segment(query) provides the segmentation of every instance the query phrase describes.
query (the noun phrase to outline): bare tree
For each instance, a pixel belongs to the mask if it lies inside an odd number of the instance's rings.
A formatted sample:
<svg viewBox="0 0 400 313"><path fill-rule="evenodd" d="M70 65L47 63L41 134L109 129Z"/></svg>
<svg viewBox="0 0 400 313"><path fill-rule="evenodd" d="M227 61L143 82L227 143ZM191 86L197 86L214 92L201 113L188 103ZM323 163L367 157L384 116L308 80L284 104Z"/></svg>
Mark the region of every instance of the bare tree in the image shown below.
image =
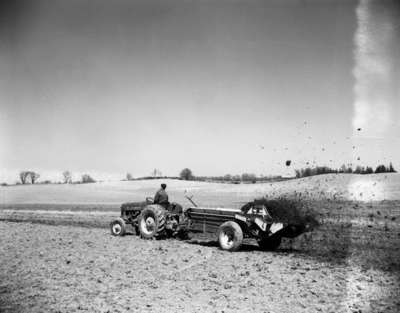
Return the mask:
<svg viewBox="0 0 400 313"><path fill-rule="evenodd" d="M30 172L28 171L22 171L19 173L19 177L20 179L22 184L26 184L27 183L27 179L29 175Z"/></svg>
<svg viewBox="0 0 400 313"><path fill-rule="evenodd" d="M133 177L131 173L127 173L126 176L126 178L128 181L133 179Z"/></svg>
<svg viewBox="0 0 400 313"><path fill-rule="evenodd" d="M344 163L340 168L339 171L339 173L347 173L348 169Z"/></svg>
<svg viewBox="0 0 400 313"><path fill-rule="evenodd" d="M151 173L151 176L154 177L160 177L162 176L162 172L158 169L155 168Z"/></svg>
<svg viewBox="0 0 400 313"><path fill-rule="evenodd" d="M31 181L32 184L35 184L36 180L37 181L40 176L41 175L35 172L31 171L30 170L29 174Z"/></svg>
<svg viewBox="0 0 400 313"><path fill-rule="evenodd" d="M66 184L72 183L72 175L70 171L67 170L62 173L63 177L63 182Z"/></svg>

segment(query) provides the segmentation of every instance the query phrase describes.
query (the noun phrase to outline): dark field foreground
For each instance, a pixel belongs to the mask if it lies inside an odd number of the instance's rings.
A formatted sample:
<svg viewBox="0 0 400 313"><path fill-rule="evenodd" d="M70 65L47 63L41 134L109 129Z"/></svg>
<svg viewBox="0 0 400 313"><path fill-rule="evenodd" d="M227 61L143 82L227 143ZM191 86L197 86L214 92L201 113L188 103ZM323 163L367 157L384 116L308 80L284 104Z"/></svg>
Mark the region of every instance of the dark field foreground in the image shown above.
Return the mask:
<svg viewBox="0 0 400 313"><path fill-rule="evenodd" d="M0 210L0 274L0 312L176 312L180 311L197 312L361 312L398 312L400 308L399 292L400 254L400 201L388 201L365 203L352 202L314 201L308 204L319 213L320 227L293 240L286 240L276 252L262 252L250 241L240 252L230 253L220 251L213 239L182 241L175 240L145 241L133 235L122 237L112 237L107 228L112 217L118 215L118 211L81 211L77 209L69 212L30 207L31 211L20 210Z"/></svg>

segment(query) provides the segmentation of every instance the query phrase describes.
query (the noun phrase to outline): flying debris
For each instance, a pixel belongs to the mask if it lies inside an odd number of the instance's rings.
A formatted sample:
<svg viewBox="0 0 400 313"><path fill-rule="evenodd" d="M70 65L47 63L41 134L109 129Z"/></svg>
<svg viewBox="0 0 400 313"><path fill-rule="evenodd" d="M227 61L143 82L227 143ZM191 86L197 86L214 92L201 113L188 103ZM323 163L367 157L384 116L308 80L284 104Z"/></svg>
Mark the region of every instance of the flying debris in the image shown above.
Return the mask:
<svg viewBox="0 0 400 313"><path fill-rule="evenodd" d="M260 149L265 149L265 147L261 145L260 144Z"/></svg>
<svg viewBox="0 0 400 313"><path fill-rule="evenodd" d="M357 131L361 131L361 128L357 128Z"/></svg>
<svg viewBox="0 0 400 313"><path fill-rule="evenodd" d="M286 166L290 166L291 164L291 160L286 160Z"/></svg>

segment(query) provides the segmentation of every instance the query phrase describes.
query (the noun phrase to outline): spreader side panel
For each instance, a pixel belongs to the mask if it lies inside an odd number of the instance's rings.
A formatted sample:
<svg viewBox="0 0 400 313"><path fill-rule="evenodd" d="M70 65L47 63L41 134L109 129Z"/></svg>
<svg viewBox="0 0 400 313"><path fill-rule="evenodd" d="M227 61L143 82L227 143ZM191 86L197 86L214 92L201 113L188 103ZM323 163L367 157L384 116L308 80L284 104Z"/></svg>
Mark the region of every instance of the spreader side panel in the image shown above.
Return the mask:
<svg viewBox="0 0 400 313"><path fill-rule="evenodd" d="M239 213L237 210L219 209L191 208L187 210L187 214L191 221L190 226L190 231L196 232L211 233L216 233L220 225L227 221L231 221L235 219L235 214Z"/></svg>

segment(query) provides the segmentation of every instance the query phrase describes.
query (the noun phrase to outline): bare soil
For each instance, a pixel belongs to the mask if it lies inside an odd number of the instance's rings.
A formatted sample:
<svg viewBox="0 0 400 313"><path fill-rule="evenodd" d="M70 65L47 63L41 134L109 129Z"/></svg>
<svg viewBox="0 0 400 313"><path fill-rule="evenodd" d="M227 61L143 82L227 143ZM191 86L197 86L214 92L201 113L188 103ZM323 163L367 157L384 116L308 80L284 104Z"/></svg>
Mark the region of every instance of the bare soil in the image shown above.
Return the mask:
<svg viewBox="0 0 400 313"><path fill-rule="evenodd" d="M352 312L400 312L400 175L329 175L269 184L239 185L173 181L168 182L171 199L185 205L184 191L194 195L200 205L238 207L255 198L267 195L272 198L291 194L313 211L321 225L313 231L292 240L285 240L276 252L261 252L254 242L248 241L238 253L221 252L214 238L194 237L188 241L168 240L146 241L131 233L124 237L112 237L108 228L110 221L119 215L119 205L125 201L140 201L154 192L157 181L126 182L82 185L56 185L0 187L0 312L193 312Z"/></svg>
<svg viewBox="0 0 400 313"><path fill-rule="evenodd" d="M400 248L399 201L389 201L370 203L320 201L312 204L320 210L322 225L314 232L305 234L293 240L286 240L276 252L263 252L250 240L241 251L233 253L221 251L213 238L195 237L188 241L168 240L144 240L132 234L122 237L112 237L107 227L109 222L118 212L60 212L48 210L39 211L7 210L0 211L0 304L1 312L248 312L399 312L400 268L399 254Z"/></svg>

